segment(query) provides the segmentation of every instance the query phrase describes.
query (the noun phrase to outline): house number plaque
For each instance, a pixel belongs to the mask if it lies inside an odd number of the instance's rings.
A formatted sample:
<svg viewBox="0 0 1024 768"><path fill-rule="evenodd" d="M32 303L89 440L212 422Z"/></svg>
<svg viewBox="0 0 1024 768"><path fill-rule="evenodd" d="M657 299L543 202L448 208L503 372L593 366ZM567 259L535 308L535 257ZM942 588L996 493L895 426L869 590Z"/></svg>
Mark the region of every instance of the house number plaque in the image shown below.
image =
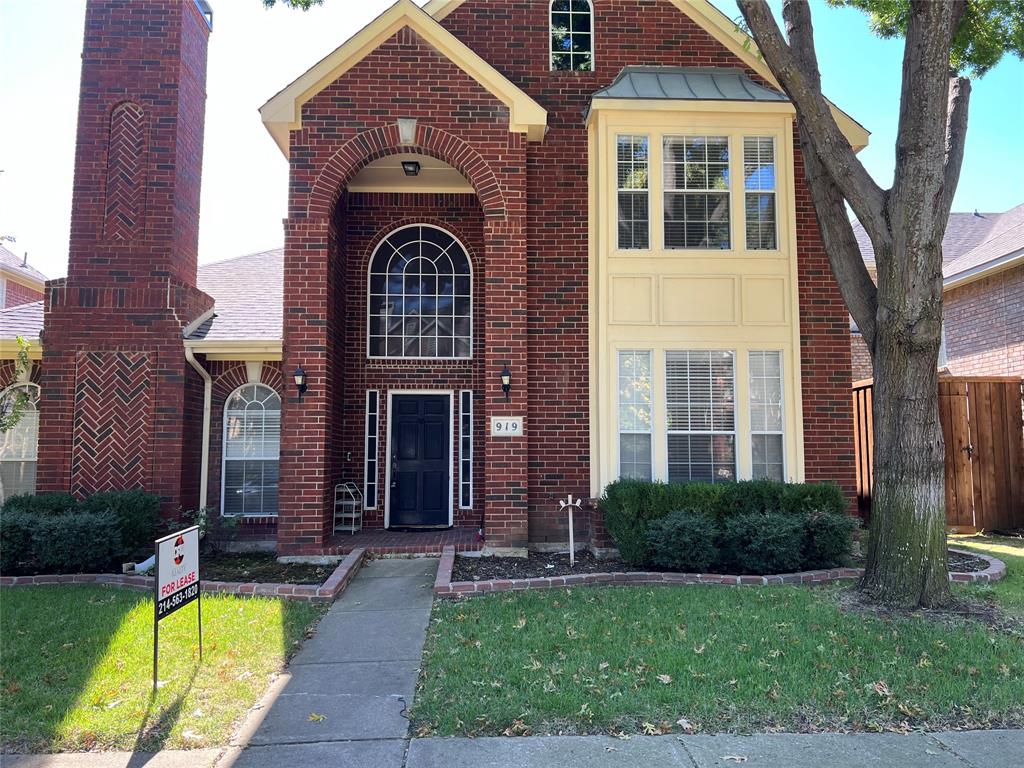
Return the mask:
<svg viewBox="0 0 1024 768"><path fill-rule="evenodd" d="M523 435L523 417L517 416L515 417L491 417L491 435L501 437L515 437Z"/></svg>

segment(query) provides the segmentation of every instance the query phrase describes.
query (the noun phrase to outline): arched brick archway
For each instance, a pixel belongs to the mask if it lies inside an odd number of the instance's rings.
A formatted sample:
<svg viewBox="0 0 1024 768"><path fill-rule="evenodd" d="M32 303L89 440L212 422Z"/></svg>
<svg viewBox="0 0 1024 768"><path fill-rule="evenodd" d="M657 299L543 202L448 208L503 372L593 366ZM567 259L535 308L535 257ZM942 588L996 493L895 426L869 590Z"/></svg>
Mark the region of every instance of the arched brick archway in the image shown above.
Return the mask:
<svg viewBox="0 0 1024 768"><path fill-rule="evenodd" d="M433 126L417 124L414 144L401 144L397 124L390 124L357 134L342 145L328 160L318 175L309 193L306 208L307 217L325 219L331 215L346 184L367 164L382 157L402 153L418 153L430 156L449 164L461 173L475 189L485 217L505 217L506 203L497 178L485 160L474 148L454 134Z"/></svg>

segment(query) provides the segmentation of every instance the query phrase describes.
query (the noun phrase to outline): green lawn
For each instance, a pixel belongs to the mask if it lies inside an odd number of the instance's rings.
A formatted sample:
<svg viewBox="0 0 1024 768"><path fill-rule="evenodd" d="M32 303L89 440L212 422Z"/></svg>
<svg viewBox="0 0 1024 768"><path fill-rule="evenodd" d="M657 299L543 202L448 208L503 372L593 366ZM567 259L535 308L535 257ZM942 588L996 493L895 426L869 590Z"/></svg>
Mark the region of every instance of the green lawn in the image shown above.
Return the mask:
<svg viewBox="0 0 1024 768"><path fill-rule="evenodd" d="M160 689L152 698L152 656L153 604L150 595L96 586L60 586L0 589L0 617L3 629L0 644L0 694L3 700L0 740L5 751L71 751L95 749L124 749L195 748L225 744L235 725L266 688L269 675L283 665L324 609L311 604L271 599L253 599L208 595L203 597L204 661L199 664L195 604L186 607L161 622Z"/></svg>
<svg viewBox="0 0 1024 768"><path fill-rule="evenodd" d="M596 588L499 594L435 605L413 718L420 733L438 734L680 732L685 726L708 731L987 727L1024 725L1024 638L971 621L940 622L920 618L888 620L841 611L836 599L844 588L690 588Z"/></svg>
<svg viewBox="0 0 1024 768"><path fill-rule="evenodd" d="M976 551L996 557L1007 564L1007 576L999 582L989 585L972 586L969 591L986 596L990 596L1006 611L1017 616L1024 617L1024 538L1016 537L976 535L957 535L948 537L950 546L967 550Z"/></svg>

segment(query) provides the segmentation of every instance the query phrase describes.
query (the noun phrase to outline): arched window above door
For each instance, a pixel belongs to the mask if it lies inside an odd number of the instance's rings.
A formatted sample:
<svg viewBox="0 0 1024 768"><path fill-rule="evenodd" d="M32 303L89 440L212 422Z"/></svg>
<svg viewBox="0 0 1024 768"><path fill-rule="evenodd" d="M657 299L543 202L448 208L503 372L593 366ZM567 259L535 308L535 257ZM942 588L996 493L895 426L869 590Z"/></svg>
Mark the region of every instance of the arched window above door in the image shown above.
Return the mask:
<svg viewBox="0 0 1024 768"><path fill-rule="evenodd" d="M417 224L400 228L391 233L379 244L370 260L368 287L368 355L372 358L414 358L447 359L471 358L472 352L472 270L467 252L460 242L447 231L431 225Z"/></svg>

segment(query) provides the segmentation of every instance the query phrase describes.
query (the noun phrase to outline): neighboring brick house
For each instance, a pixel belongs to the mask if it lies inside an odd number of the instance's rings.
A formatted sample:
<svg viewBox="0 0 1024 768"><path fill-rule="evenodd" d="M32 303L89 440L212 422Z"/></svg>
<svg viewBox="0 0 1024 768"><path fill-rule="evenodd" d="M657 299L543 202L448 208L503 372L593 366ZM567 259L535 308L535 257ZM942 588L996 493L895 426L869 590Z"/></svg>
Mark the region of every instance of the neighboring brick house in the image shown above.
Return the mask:
<svg viewBox="0 0 1024 768"><path fill-rule="evenodd" d="M42 300L46 276L28 264L27 254L23 257L19 257L0 244L0 310Z"/></svg>
<svg viewBox="0 0 1024 768"><path fill-rule="evenodd" d="M1024 376L1024 203L1001 213L951 213L943 243L943 343L940 353L939 366L956 376ZM852 325L851 346L853 380L871 378L871 362L867 348L856 327ZM874 251L863 227L857 221L854 228L864 259L871 273L875 274Z"/></svg>
<svg viewBox="0 0 1024 768"><path fill-rule="evenodd" d="M41 338L38 491L141 487L160 493L167 512L204 503L244 519L243 536L272 543L285 556L332 554L350 540L331 525L335 483L354 481L366 497L365 528L479 530L495 552L565 541L559 497L595 497L618 476L725 481L753 477L838 481L852 496L854 483L847 313L829 271L794 135L794 109L734 24L704 0L434 0L423 7L401 0L263 106L262 120L291 165L283 248L196 268L208 9L197 0L138 0L127 15L120 0L88 0L69 275L48 285ZM868 132L836 108L837 122L856 150L866 145ZM581 514L577 540L605 543L597 516Z"/></svg>

